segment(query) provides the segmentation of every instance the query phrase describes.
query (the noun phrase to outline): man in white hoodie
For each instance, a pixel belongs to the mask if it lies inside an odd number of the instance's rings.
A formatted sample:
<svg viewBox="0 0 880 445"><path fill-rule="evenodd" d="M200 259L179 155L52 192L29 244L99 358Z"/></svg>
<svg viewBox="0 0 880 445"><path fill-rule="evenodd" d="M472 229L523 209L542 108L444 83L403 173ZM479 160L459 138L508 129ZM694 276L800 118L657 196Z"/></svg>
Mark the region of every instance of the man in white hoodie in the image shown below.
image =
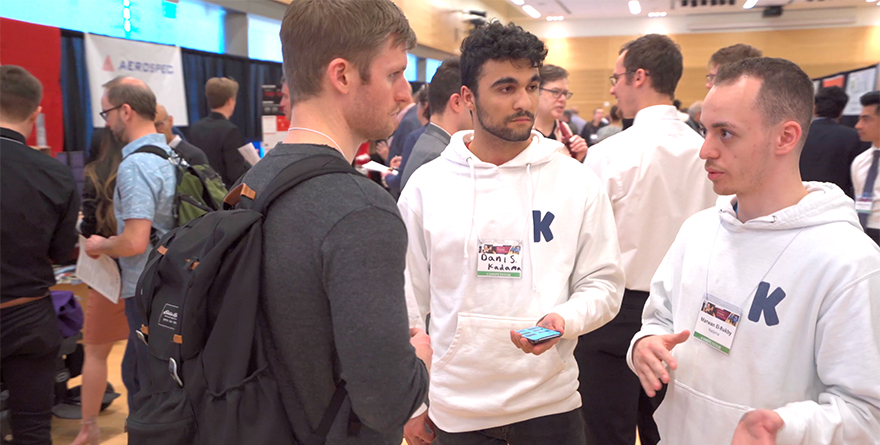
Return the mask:
<svg viewBox="0 0 880 445"><path fill-rule="evenodd" d="M877 444L880 437L880 303L880 249L862 233L852 202L836 185L800 181L799 158L813 111L813 88L809 77L796 65L784 59L753 58L723 66L703 104L701 121L708 133L700 153L715 191L722 196L715 207L688 218L652 280L651 294L644 311L642 329L633 339L628 360L649 396L668 382L666 397L654 415L663 444Z"/></svg>
<svg viewBox="0 0 880 445"><path fill-rule="evenodd" d="M573 353L578 336L602 326L617 314L624 284L611 205L595 174L570 156L562 144L532 131L538 99L539 71L547 52L543 42L517 25L494 23L476 30L461 46L462 98L475 119L474 130L455 133L441 157L421 167L412 176L398 203L409 237L406 276L406 293L412 327L423 326L430 312L430 329L436 361L431 373L429 412L415 417L404 431L409 444L429 443L435 436L440 444L583 444L585 440L577 390L578 369ZM534 345L515 332L537 325L561 332L560 338ZM433 433L426 428L430 416Z"/></svg>

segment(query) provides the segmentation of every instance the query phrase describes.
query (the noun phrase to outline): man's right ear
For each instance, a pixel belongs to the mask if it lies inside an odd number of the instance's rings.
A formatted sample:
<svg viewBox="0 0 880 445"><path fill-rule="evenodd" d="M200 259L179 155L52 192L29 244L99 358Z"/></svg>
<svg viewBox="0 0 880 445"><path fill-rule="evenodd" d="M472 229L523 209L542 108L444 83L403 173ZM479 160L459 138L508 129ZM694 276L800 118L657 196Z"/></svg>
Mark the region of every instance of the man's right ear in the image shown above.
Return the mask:
<svg viewBox="0 0 880 445"><path fill-rule="evenodd" d="M451 109L451 111L457 114L461 113L464 108L464 104L461 95L458 93L453 93L450 97L447 103L447 109Z"/></svg>
<svg viewBox="0 0 880 445"><path fill-rule="evenodd" d="M336 58L329 63L327 69L327 73L330 85L334 89L341 94L348 94L351 90L353 79L357 74L355 69L347 60L340 58Z"/></svg>
<svg viewBox="0 0 880 445"><path fill-rule="evenodd" d="M466 86L462 86L460 96L465 108L470 111L475 111L476 107L475 102L475 96L473 92Z"/></svg>

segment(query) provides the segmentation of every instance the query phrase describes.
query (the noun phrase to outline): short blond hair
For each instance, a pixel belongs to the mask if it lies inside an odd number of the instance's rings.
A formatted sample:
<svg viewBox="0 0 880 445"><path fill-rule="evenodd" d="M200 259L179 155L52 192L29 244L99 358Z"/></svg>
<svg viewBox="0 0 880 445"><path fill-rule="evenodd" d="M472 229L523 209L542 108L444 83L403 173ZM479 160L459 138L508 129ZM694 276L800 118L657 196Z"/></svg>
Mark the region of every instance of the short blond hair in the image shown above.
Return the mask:
<svg viewBox="0 0 880 445"><path fill-rule="evenodd" d="M210 109L214 109L219 108L226 104L229 99L237 97L239 85L236 81L225 77L215 77L208 80L205 87L205 92L208 103Z"/></svg>
<svg viewBox="0 0 880 445"><path fill-rule="evenodd" d="M390 0L297 0L290 3L283 19L280 34L282 46L284 76L288 84L292 104L320 94L327 66L334 58L342 58L350 62L358 71L360 77L366 82L370 81L369 70L372 61L381 50L386 41L390 38L394 46L404 45L408 51L415 46L416 37L402 11Z"/></svg>

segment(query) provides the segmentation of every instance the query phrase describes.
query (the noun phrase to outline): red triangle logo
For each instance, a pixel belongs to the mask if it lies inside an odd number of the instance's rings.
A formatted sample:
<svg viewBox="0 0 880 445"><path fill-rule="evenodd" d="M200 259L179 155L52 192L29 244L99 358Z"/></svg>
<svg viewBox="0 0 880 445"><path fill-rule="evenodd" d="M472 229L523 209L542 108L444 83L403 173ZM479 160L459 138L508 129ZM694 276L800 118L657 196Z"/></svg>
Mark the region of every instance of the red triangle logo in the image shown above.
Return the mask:
<svg viewBox="0 0 880 445"><path fill-rule="evenodd" d="M109 55L108 55L105 60L105 61L103 65L103 70L106 71L111 71L111 72L115 71Z"/></svg>

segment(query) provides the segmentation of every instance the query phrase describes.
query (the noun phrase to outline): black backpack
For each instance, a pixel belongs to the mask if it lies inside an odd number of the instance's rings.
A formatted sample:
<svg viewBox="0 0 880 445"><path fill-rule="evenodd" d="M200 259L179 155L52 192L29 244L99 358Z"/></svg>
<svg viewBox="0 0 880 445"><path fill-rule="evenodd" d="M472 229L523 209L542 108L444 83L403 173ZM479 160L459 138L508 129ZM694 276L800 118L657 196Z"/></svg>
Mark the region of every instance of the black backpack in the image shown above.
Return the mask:
<svg viewBox="0 0 880 445"><path fill-rule="evenodd" d="M194 444L322 444L347 394L341 381L317 430L308 437L295 438L274 377L268 367L264 322L260 307L262 249L262 225L265 213L276 198L305 180L329 173L360 174L338 156L323 154L309 157L285 167L259 195L242 183L227 196L227 207L240 196L239 208L210 212L166 234L152 252L138 282L134 300L149 322L136 333L149 346L151 379L134 397L140 407L128 417L129 444L189 445ZM304 412L291 417L310 430Z"/></svg>

